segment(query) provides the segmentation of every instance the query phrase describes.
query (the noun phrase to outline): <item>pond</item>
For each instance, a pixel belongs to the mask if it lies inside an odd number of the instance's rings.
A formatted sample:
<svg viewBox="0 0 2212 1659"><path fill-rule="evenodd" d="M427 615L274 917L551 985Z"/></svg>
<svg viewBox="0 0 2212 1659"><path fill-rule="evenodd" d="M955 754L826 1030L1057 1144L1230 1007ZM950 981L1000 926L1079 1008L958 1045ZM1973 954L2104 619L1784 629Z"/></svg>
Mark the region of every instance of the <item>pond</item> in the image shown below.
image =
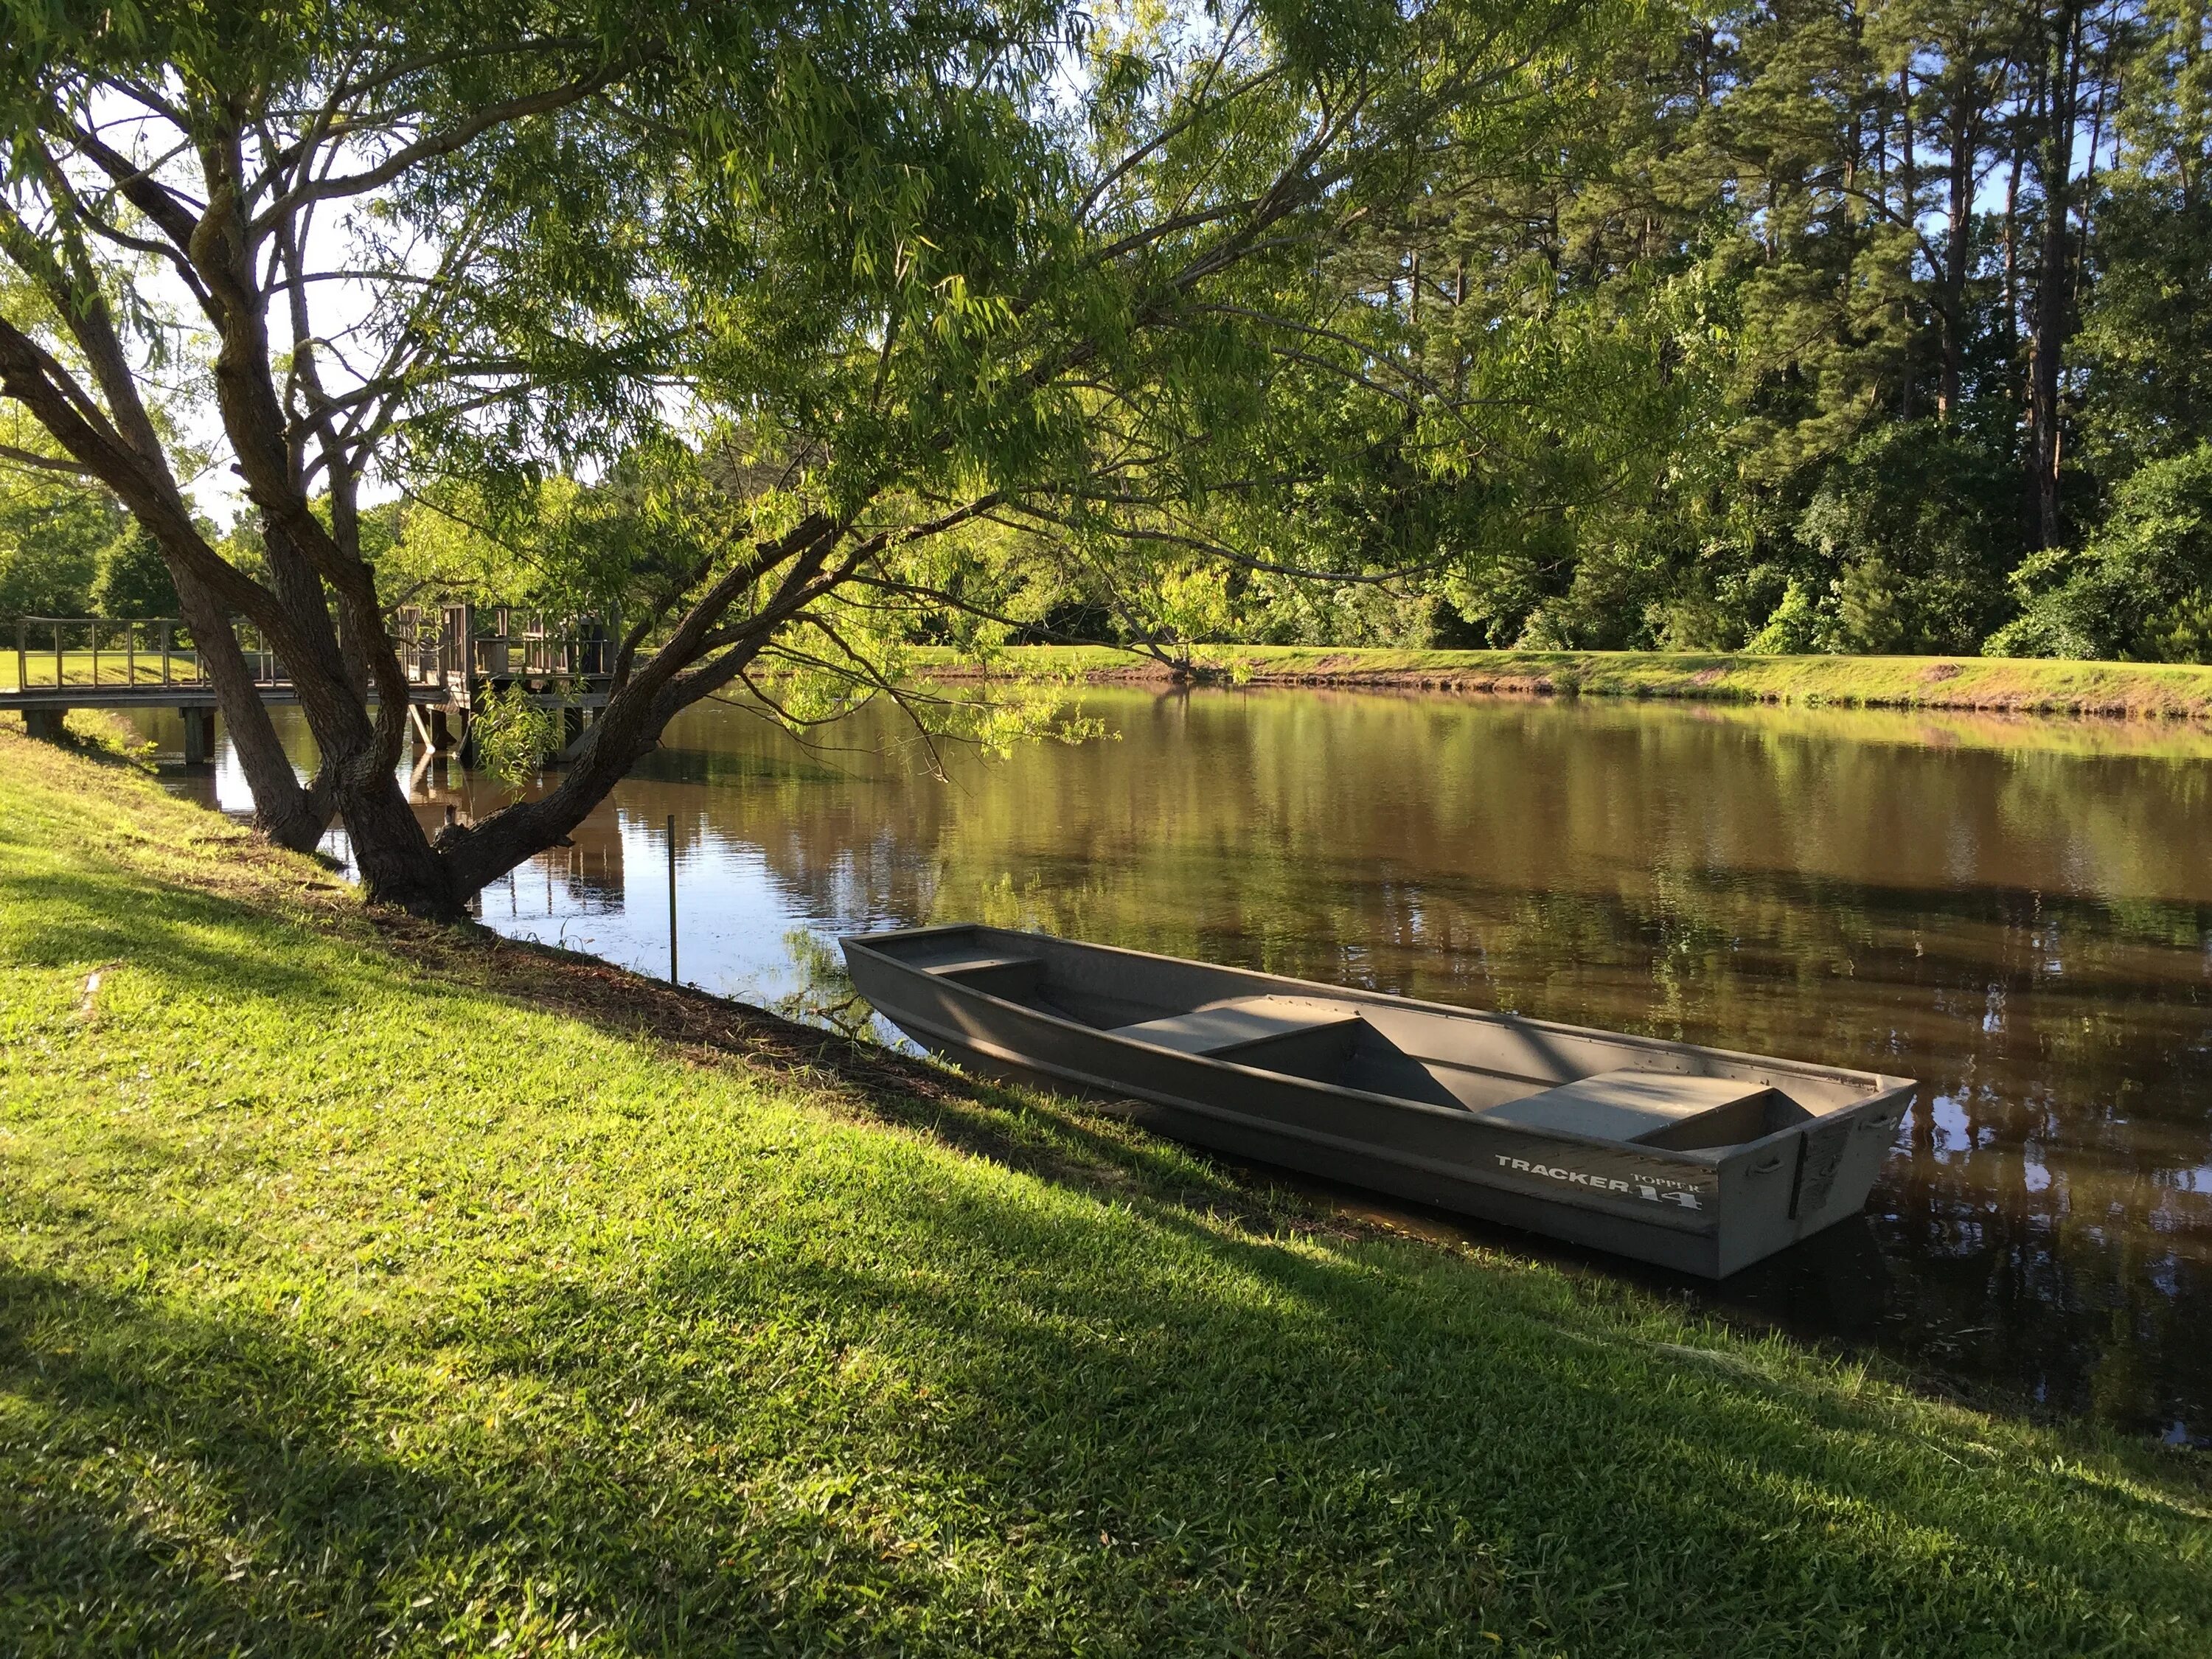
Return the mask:
<svg viewBox="0 0 2212 1659"><path fill-rule="evenodd" d="M840 1000L831 942L840 932L967 918L1590 1025L1906 1074L1922 1080L1862 1224L1845 1227L1708 1291L1490 1229L1403 1218L1644 1280L1849 1346L1883 1348L1922 1372L2185 1442L2212 1430L2212 736L2197 728L1986 717L1368 694L1093 689L1082 700L1113 735L993 762L957 754L936 779L890 710L864 710L807 749L742 708L695 710L565 848L485 893L489 925L666 972L668 822L675 821L682 977L708 988L817 1016ZM489 782L440 762L416 775L426 819L496 803ZM191 787L247 805L228 757Z"/></svg>

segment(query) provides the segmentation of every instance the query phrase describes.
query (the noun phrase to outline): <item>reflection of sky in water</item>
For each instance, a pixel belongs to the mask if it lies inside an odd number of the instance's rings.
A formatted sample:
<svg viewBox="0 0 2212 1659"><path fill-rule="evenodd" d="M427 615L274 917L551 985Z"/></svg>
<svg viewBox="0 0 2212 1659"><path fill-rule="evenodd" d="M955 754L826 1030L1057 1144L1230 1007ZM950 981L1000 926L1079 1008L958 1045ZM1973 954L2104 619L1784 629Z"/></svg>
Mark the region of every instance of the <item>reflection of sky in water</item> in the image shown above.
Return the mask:
<svg viewBox="0 0 2212 1659"><path fill-rule="evenodd" d="M893 920L870 914L858 889L842 884L857 908L824 915L807 908L770 872L763 848L696 824L689 842L679 830L677 862L678 969L682 981L714 992L804 1015L817 990L819 957L796 944L795 933L830 946L839 933L893 925ZM558 850L541 856L483 890L478 919L501 934L592 954L642 974L665 978L669 969L669 920L665 891L669 839L666 822L616 807L610 815L619 842L619 860L574 860ZM217 803L227 811L250 812L251 790L234 751L225 743L213 779ZM341 825L325 835L324 849L342 862L349 854Z"/></svg>
<svg viewBox="0 0 2212 1659"><path fill-rule="evenodd" d="M801 988L784 939L803 920L775 890L761 849L708 833L677 858L678 957L680 978L758 1003L778 1000ZM590 895L547 859L486 890L482 896L481 920L503 934L586 951L645 974L664 977L669 968L669 922L665 905L632 904L609 894ZM617 814L624 871L666 870L668 836L665 823L647 823L631 813ZM684 903L686 889L712 893L712 902Z"/></svg>
<svg viewBox="0 0 2212 1659"><path fill-rule="evenodd" d="M1035 750L990 768L957 757L949 784L871 747L896 735L880 724L838 754L810 757L739 712L688 714L574 837L482 896L487 926L665 974L667 819L675 815L683 979L801 1015L843 1000L832 941L840 932L969 918L1572 1022L1905 1073L1923 1079L1862 1224L1744 1277L1725 1298L1812 1329L1875 1343L2063 1409L2193 1436L2212 1423L2212 1370L2200 1358L2212 1295L2212 870L2203 854L2212 800L2212 742L2146 724L1938 722L1905 714L1296 693L1168 696L1122 690L1085 696L1119 740ZM424 822L495 810L497 792L442 763L416 781ZM251 805L227 744L213 786L227 808Z"/></svg>
<svg viewBox="0 0 2212 1659"><path fill-rule="evenodd" d="M1972 1144L1972 1132L1964 1109L1960 1103L1948 1096L1937 1096L1928 1106L1933 1125L1934 1148L1937 1152L1954 1153L1968 1151Z"/></svg>

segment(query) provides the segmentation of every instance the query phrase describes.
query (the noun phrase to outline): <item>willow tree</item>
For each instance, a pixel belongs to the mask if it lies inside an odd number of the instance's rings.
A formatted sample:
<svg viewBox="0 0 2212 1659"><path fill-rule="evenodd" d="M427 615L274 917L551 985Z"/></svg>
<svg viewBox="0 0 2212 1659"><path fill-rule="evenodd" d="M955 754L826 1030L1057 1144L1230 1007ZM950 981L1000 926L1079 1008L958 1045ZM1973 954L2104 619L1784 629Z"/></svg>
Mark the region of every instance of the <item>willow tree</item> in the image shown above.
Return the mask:
<svg viewBox="0 0 2212 1659"><path fill-rule="evenodd" d="M1475 116L1551 72L1585 8L1488 0L1340 0L1102 18L1049 0L696 7L678 3L185 3L150 9L7 5L0 87L12 144L0 240L17 274L0 319L0 387L155 538L195 628L269 834L301 846L342 814L370 896L439 915L568 833L686 708L782 660L879 685L901 614L947 603L946 571L986 529L1145 543L1178 506L1289 500L1316 471L1265 438L1286 398L1310 408L1317 380L1399 406L1389 342L1346 319L1323 267L1363 216L1491 130ZM628 503L620 526L593 542L598 580L623 600L608 702L551 792L428 840L396 782L407 688L361 534L362 490L459 475L489 498L551 471L593 476ZM243 480L265 567L250 571L208 541L188 509L173 409L204 384L218 457ZM258 629L287 667L322 759L312 782L298 784L244 671L233 619ZM1255 556L1168 540L1176 558Z"/></svg>

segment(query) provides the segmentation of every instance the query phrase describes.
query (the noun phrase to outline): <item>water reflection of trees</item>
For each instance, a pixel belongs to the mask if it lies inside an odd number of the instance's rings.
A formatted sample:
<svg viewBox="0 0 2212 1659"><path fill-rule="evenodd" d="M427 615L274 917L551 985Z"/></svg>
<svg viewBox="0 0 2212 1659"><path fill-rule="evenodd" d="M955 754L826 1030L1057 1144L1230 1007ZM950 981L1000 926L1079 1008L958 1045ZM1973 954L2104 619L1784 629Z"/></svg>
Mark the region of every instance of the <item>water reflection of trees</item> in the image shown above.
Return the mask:
<svg viewBox="0 0 2212 1659"><path fill-rule="evenodd" d="M1875 1204L1895 1281L1890 1339L1963 1369L2130 1422L2212 1424L2212 1389L2178 1334L2211 1313L2207 1139L2208 957L2212 891L2195 846L2212 772L2200 759L2021 744L1916 747L1874 717L1481 702L1291 694L1160 698L1119 692L1094 699L1121 740L1024 752L1012 764L963 764L943 783L894 763L828 768L732 720L701 748L659 757L639 789L713 794L716 831L756 843L810 915L921 921L967 917L1684 1039L1912 1073L1924 1080ZM1786 1302L1787 1264L1746 1294Z"/></svg>

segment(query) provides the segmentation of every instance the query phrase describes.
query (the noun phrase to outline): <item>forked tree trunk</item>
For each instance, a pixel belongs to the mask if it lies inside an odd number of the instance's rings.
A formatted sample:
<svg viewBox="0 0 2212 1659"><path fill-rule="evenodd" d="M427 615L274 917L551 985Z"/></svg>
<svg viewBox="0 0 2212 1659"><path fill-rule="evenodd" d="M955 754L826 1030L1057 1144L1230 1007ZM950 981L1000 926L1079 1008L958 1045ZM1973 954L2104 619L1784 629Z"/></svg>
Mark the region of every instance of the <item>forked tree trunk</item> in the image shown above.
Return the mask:
<svg viewBox="0 0 2212 1659"><path fill-rule="evenodd" d="M380 708L374 720L329 626L327 611L317 611L323 634L313 647L285 661L303 714L322 753L319 781L343 823L367 896L374 902L397 904L418 915L453 920L464 914L466 894L459 892L410 805L396 774L397 746L382 726L404 719L404 702L397 712ZM366 653L390 645L380 635L362 647Z"/></svg>
<svg viewBox="0 0 2212 1659"><path fill-rule="evenodd" d="M457 920L465 915L467 895L458 891L447 863L431 846L396 775L380 769L343 793L338 804L365 895L373 902L395 904L416 915L439 920Z"/></svg>

